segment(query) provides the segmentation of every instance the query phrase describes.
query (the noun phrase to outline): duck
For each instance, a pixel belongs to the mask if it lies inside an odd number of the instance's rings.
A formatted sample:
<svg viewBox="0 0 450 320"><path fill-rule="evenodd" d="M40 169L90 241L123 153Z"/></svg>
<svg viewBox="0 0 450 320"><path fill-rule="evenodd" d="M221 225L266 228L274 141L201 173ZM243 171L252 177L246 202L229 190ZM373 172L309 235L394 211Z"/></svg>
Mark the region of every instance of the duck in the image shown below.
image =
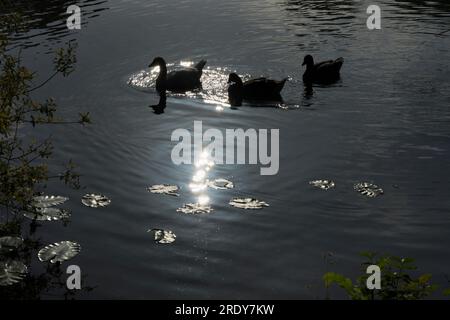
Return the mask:
<svg viewBox="0 0 450 320"><path fill-rule="evenodd" d="M339 80L340 76L340 70L345 60L341 57L335 60L329 60L318 63L314 63L314 58L310 55L306 55L303 62L302 66L306 65L306 69L303 75L303 81L306 83L331 83Z"/></svg>
<svg viewBox="0 0 450 320"><path fill-rule="evenodd" d="M280 94L288 78L286 78L280 81L270 79L262 77L253 79L243 82L241 78L235 73L230 73L228 81L228 93L230 105L235 106L241 106L243 100L273 100L280 101L282 99Z"/></svg>
<svg viewBox="0 0 450 320"><path fill-rule="evenodd" d="M160 70L159 74L156 80L156 89L158 92L169 91L181 93L188 91L191 91L195 89L201 88L201 83L200 79L202 75L203 69L206 64L206 60L202 60L192 67L187 67L180 70L170 71L172 72L167 73L167 65L165 61L162 57L156 57L149 66L151 68L159 65Z"/></svg>

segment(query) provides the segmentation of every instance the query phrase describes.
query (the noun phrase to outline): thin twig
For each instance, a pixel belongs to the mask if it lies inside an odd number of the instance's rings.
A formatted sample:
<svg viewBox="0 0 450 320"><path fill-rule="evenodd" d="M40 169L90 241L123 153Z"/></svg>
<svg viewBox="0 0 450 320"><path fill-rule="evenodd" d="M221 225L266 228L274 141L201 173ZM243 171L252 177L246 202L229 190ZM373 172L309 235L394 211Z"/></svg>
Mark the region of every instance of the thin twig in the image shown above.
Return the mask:
<svg viewBox="0 0 450 320"><path fill-rule="evenodd" d="M39 85L27 91L27 93L29 93L42 87L54 78L59 72L60 71L56 71L54 74L49 77L49 78Z"/></svg>

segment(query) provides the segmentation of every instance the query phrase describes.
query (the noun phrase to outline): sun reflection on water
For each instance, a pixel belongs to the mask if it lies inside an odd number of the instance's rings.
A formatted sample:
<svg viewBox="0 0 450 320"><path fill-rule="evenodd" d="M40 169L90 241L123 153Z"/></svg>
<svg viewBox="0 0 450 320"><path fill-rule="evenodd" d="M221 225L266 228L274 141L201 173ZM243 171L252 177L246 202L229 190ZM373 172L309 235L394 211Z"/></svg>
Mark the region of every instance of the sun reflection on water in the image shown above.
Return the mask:
<svg viewBox="0 0 450 320"><path fill-rule="evenodd" d="M210 199L206 193L207 188L208 184L208 178L207 174L214 165L214 163L211 159L208 150L203 150L199 158L195 163L195 169L190 186L191 192L197 195L197 203L202 206L209 205Z"/></svg>
<svg viewBox="0 0 450 320"><path fill-rule="evenodd" d="M185 67L192 67L194 64L194 62L192 61L180 61L180 66Z"/></svg>

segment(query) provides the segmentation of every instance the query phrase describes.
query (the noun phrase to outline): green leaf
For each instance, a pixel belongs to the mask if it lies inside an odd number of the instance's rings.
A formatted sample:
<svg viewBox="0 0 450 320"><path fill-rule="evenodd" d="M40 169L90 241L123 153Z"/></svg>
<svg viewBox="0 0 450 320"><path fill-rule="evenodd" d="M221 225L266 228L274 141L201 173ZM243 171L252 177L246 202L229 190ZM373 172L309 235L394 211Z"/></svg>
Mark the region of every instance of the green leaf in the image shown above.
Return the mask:
<svg viewBox="0 0 450 320"><path fill-rule="evenodd" d="M422 275L418 278L418 280L419 284L424 285L428 283L431 279L432 278L432 274L424 274Z"/></svg>

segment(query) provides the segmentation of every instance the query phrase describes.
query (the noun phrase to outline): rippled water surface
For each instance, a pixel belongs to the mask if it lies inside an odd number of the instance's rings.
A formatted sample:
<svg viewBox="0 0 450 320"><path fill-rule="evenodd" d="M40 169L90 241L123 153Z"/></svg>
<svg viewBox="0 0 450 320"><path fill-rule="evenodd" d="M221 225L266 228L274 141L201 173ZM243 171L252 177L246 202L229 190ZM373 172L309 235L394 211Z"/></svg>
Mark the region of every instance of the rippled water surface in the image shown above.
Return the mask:
<svg viewBox="0 0 450 320"><path fill-rule="evenodd" d="M96 288L85 297L94 298L324 298L321 277L326 269L322 256L324 252L334 252L337 261L333 268L348 275L359 273L359 252L370 250L414 257L422 271L433 273L436 282L445 285L445 274L450 274L450 64L450 6L447 1L380 1L382 12L382 31L369 31L366 26L366 9L370 1L195 0L191 1L139 0L81 1L83 25L79 32L65 29L65 9L71 3L63 1L23 2L30 20L30 32L16 36L14 44L29 47L23 53L26 63L44 76L52 71L50 50L71 39L78 44L76 72L66 79L59 79L35 94L37 98L56 97L62 116L69 117L89 111L94 124L84 127L50 127L42 136L51 132L55 141L55 167L70 158L81 167L83 190L70 190L51 184L49 192L71 198L65 205L73 211L67 228L49 221L38 230L48 244L68 239L80 243L83 249L73 260ZM261 176L259 165L213 165L198 180L199 168L194 165L174 165L171 159L173 129L184 128L192 132L195 120L202 120L204 128L280 129L280 169L276 176ZM172 66L207 59L203 90L188 97L169 95L164 113L156 114L150 106L158 104L159 96L147 85L152 83L151 72L147 67L155 56L163 56ZM245 105L237 109L227 106L226 81L230 70L248 77L264 75L279 79L290 77L282 95L285 103L261 108ZM303 55L310 53L319 59L345 57L341 81L328 87L317 86L305 93L301 80ZM260 210L246 210L229 206L233 198L254 198L271 205ZM371 199L353 190L355 183L368 181L383 189L382 195ZM80 199L86 194L102 194L112 201L108 206L99 208L84 207ZM224 179L233 182L233 189L191 188L205 180ZM176 235L176 241L162 245L155 242L148 230L169 230ZM147 187L162 184L179 186L178 197L149 193ZM184 214L176 211L187 203L210 207L214 210L206 214ZM308 182L328 179L336 185L325 192Z"/></svg>

